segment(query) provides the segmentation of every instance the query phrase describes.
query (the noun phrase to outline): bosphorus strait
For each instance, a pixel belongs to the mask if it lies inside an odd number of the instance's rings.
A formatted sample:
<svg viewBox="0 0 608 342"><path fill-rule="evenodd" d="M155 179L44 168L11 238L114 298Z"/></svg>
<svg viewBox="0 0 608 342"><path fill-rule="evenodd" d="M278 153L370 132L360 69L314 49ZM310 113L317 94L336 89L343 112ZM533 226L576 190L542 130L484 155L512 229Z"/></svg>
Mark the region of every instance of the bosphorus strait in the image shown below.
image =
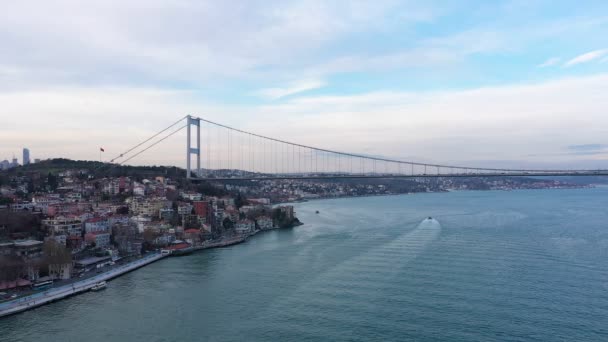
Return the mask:
<svg viewBox="0 0 608 342"><path fill-rule="evenodd" d="M480 341L544 341L553 340L600 341L608 338L608 239L606 202L608 188L592 189L497 191L476 191L311 201L295 205L298 216L305 225L295 228L263 232L240 245L205 251L178 258L168 258L109 282L106 291L85 294L0 320L1 341L269 341L401 341L405 340Z"/></svg>

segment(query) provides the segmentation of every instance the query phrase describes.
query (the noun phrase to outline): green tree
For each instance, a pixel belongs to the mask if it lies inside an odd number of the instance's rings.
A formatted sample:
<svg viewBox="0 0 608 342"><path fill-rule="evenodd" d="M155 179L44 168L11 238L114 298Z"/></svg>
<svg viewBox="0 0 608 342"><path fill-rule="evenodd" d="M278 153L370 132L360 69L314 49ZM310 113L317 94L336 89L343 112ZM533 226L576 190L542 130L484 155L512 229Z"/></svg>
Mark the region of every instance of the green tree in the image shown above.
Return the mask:
<svg viewBox="0 0 608 342"><path fill-rule="evenodd" d="M55 192L58 187L58 178L50 172L49 172L47 176L47 184L50 190Z"/></svg>
<svg viewBox="0 0 608 342"><path fill-rule="evenodd" d="M234 228L234 223L227 217L223 220L222 224L223 228L227 230Z"/></svg>
<svg viewBox="0 0 608 342"><path fill-rule="evenodd" d="M237 208L241 208L243 206L247 203L246 198L239 192L236 197L234 201Z"/></svg>

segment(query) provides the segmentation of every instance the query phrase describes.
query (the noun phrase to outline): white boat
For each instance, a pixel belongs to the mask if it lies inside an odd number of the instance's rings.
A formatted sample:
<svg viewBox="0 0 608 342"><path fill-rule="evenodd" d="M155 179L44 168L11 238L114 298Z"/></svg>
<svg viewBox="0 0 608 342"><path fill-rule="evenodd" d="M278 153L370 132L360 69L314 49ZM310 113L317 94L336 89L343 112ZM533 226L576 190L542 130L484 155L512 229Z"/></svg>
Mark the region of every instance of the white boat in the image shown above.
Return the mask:
<svg viewBox="0 0 608 342"><path fill-rule="evenodd" d="M91 291L99 291L105 289L107 286L107 282L106 284L105 280L94 285L91 289Z"/></svg>

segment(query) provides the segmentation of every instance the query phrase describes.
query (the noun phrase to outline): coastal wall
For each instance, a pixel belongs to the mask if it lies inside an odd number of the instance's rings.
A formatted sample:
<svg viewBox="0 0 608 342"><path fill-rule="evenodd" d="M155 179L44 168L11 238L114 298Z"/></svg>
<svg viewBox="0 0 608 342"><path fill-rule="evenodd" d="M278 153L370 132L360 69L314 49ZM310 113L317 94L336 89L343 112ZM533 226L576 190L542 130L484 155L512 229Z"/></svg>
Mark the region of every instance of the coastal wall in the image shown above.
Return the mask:
<svg viewBox="0 0 608 342"><path fill-rule="evenodd" d="M38 307L63 298L90 290L94 285L100 282L109 280L166 257L167 256L159 253L154 253L137 260L92 277L88 278L69 284L58 287L52 288L46 291L19 298L6 302L0 304L0 317L18 313L24 311Z"/></svg>

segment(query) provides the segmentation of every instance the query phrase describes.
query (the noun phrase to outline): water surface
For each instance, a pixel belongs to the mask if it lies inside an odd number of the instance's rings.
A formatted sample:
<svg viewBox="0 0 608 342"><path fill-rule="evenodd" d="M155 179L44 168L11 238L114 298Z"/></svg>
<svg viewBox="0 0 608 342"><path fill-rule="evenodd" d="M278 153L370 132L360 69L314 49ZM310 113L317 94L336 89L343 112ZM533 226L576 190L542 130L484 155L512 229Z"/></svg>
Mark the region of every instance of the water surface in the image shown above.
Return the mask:
<svg viewBox="0 0 608 342"><path fill-rule="evenodd" d="M463 192L313 201L296 205L298 215L305 225L297 228L262 233L243 244L178 258L169 258L109 282L107 290L78 296L18 315L0 320L0 341L300 341L491 341L608 341L608 188L595 189L494 192Z"/></svg>

